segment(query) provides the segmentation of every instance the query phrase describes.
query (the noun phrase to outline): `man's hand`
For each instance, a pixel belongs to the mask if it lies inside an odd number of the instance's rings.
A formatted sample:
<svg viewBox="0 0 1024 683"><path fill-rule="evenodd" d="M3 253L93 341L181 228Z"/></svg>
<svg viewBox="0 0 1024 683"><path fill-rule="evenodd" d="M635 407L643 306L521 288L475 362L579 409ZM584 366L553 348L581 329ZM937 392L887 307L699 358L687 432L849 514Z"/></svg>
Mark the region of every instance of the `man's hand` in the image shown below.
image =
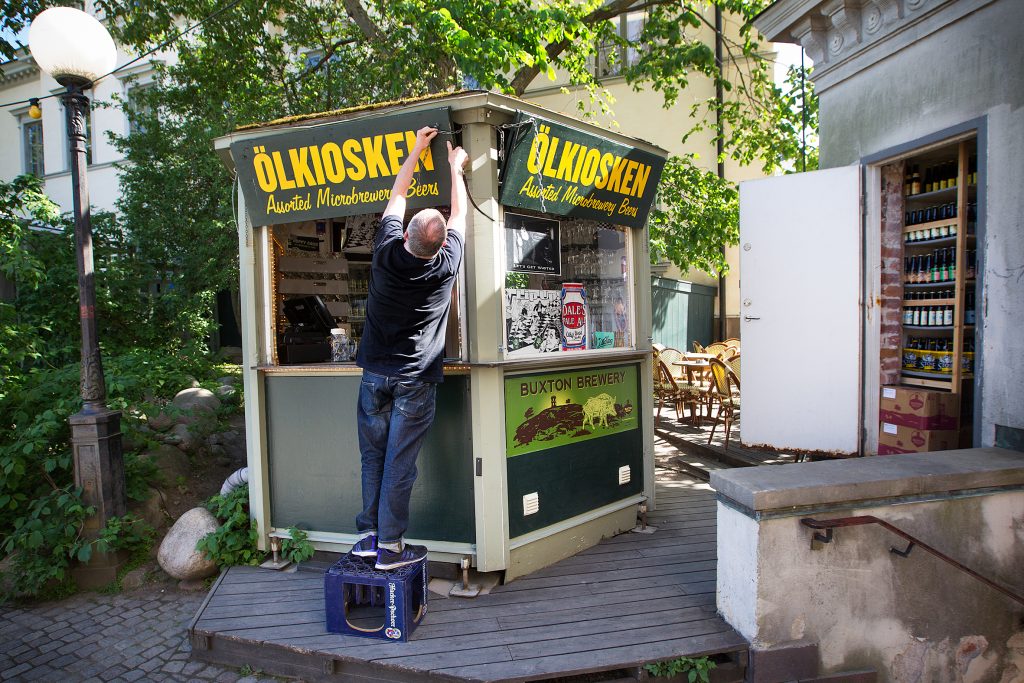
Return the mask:
<svg viewBox="0 0 1024 683"><path fill-rule="evenodd" d="M450 141L446 142L448 151L448 161L451 167L455 170L461 171L468 160L468 154L461 146L453 147Z"/></svg>
<svg viewBox="0 0 1024 683"><path fill-rule="evenodd" d="M406 194L412 182L415 167L419 160L421 155L429 146L431 141L438 133L437 128L426 126L416 131L416 139L410 154L404 161L395 178L390 198L383 215L386 216L393 215L403 219L406 206Z"/></svg>
<svg viewBox="0 0 1024 683"><path fill-rule="evenodd" d="M419 129L416 133L416 141L414 147L416 151L421 152L429 147L430 141L438 134L438 129L428 126ZM418 154L413 155L418 157Z"/></svg>

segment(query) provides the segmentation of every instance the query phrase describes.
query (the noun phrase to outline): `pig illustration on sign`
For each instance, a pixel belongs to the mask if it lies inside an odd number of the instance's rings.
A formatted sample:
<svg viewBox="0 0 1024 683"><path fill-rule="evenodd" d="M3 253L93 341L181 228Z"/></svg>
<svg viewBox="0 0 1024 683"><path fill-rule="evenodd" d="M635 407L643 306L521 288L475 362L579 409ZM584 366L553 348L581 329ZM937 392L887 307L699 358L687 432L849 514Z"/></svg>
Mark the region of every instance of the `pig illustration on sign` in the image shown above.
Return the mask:
<svg viewBox="0 0 1024 683"><path fill-rule="evenodd" d="M617 412L615 406L615 399L606 393L603 393L588 399L583 406L583 427L589 424L592 429L599 420L602 427L608 427L607 417L617 417Z"/></svg>

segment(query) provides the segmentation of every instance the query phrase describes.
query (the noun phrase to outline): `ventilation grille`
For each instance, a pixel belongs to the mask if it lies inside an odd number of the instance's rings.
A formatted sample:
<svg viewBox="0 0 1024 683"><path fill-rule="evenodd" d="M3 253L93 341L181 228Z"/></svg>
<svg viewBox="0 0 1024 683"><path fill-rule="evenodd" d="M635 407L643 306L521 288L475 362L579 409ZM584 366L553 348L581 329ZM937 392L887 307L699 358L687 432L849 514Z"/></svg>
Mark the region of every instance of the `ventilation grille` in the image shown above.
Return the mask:
<svg viewBox="0 0 1024 683"><path fill-rule="evenodd" d="M618 481L619 485L623 485L629 483L631 480L631 468L628 466L623 466L618 469Z"/></svg>
<svg viewBox="0 0 1024 683"><path fill-rule="evenodd" d="M534 514L539 511L539 496L537 492L534 492L523 496L523 515L526 516Z"/></svg>

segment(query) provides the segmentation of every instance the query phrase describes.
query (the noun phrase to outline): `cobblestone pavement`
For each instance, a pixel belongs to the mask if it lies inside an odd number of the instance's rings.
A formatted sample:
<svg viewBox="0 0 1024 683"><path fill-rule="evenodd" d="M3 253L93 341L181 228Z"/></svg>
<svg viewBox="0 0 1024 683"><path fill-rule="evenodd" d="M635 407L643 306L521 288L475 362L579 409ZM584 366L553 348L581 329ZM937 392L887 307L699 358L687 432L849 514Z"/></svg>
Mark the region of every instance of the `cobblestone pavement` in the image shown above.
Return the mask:
<svg viewBox="0 0 1024 683"><path fill-rule="evenodd" d="M121 594L80 593L64 600L25 607L3 609L0 613L0 681L45 681L58 683L148 681L184 682L189 681L248 682L258 680L253 676L243 676L238 670L189 661L190 647L186 635L187 627L205 596L205 592L187 593L168 586L151 585Z"/></svg>

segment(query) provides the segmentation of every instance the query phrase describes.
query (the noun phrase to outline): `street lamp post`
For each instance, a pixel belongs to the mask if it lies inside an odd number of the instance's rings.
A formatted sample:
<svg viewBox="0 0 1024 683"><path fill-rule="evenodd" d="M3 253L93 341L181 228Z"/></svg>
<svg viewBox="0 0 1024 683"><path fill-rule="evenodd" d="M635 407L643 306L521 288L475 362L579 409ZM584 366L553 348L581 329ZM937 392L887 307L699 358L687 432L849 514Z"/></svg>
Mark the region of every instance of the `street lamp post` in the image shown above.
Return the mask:
<svg viewBox="0 0 1024 683"><path fill-rule="evenodd" d="M67 7L54 7L38 15L30 26L30 50L37 64L67 90L62 96L69 142L82 343L80 392L83 403L81 411L70 417L76 486L82 488L84 504L96 507L96 513L85 521L85 535L94 537L110 518L125 514L125 488L119 412L108 409L95 314L95 284L86 162L86 118L89 114L89 99L84 93L98 77L112 71L116 58L116 48L105 28L94 18L79 10ZM74 569L75 580L85 587L104 585L113 581L123 560L118 553L94 553L90 562Z"/></svg>

